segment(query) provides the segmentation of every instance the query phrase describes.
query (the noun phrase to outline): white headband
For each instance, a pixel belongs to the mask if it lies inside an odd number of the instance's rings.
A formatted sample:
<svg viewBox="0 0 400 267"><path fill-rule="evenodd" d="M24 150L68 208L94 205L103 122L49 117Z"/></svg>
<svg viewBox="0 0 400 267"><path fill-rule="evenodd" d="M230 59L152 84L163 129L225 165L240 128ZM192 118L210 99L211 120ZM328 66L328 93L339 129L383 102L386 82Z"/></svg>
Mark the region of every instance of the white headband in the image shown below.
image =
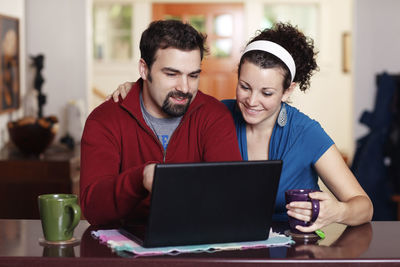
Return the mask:
<svg viewBox="0 0 400 267"><path fill-rule="evenodd" d="M296 70L295 63L292 56L290 54L286 49L279 45L273 42L269 41L262 40L258 40L248 44L243 53L243 55L248 52L254 50L259 50L267 52L274 55L275 56L282 60L289 69L291 74L291 82L293 82L295 76Z"/></svg>

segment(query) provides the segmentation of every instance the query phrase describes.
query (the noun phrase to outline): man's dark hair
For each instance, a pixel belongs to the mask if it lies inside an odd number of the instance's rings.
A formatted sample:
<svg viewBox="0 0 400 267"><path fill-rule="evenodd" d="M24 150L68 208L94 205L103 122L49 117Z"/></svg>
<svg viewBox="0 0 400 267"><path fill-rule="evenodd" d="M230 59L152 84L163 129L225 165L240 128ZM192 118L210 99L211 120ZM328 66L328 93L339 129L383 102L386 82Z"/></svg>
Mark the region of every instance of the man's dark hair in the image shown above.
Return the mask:
<svg viewBox="0 0 400 267"><path fill-rule="evenodd" d="M143 33L141 37L140 44L141 58L143 58L150 70L155 60L155 55L158 49L165 49L170 47L182 50L191 51L191 50L200 49L201 60L207 51L205 44L206 36L200 33L190 25L177 20L161 20L157 21L153 21Z"/></svg>

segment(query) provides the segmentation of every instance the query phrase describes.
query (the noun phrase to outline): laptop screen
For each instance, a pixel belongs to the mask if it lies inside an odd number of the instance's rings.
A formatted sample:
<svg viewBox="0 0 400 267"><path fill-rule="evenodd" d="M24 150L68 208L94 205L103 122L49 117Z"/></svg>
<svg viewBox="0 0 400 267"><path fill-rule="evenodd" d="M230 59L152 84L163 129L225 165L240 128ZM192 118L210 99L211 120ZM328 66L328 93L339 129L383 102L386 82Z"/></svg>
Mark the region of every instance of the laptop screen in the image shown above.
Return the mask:
<svg viewBox="0 0 400 267"><path fill-rule="evenodd" d="M151 200L150 212L143 242L143 246L148 247L234 242L264 240L268 237L282 165L282 161L242 161L238 162L221 162L166 164L156 164Z"/></svg>

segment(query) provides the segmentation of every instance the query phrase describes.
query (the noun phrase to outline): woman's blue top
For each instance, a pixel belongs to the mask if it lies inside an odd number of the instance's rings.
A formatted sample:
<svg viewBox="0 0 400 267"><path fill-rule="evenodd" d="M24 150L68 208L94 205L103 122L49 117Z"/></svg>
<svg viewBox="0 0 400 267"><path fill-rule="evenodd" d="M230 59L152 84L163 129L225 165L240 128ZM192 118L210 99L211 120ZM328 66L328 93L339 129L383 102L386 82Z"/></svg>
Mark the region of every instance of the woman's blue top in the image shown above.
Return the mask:
<svg viewBox="0 0 400 267"><path fill-rule="evenodd" d="M275 123L269 146L269 160L283 160L283 165L275 205L273 220L278 221L285 221L288 219L285 206L285 191L289 189L297 189L301 188L314 189L319 189L318 182L318 175L314 167L314 165L318 160L334 143L332 139L328 136L319 123L301 112L296 108L285 103L287 114L287 121L286 125L282 127ZM236 100L224 100L222 101L232 113L236 127L237 136L240 149L243 160L248 160L246 129L246 124L239 109L236 104Z"/></svg>

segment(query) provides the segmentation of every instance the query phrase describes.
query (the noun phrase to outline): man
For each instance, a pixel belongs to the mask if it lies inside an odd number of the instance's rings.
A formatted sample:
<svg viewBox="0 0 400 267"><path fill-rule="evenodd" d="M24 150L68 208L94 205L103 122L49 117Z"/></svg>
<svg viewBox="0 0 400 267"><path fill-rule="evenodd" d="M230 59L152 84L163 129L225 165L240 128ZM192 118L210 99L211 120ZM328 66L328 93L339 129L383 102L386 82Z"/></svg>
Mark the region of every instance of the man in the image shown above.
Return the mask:
<svg viewBox="0 0 400 267"><path fill-rule="evenodd" d="M199 77L201 70L201 61L205 52L205 38L189 25L176 21L155 21L143 32L140 43L141 57L139 64L140 79L135 83L126 98L118 103L110 100L97 107L87 119L81 143L80 203L85 217L93 225L118 223L124 220L143 222L148 217L149 203L155 163L197 162L202 161L228 161L241 160L235 129L231 115L224 105L217 100L198 91Z"/></svg>

